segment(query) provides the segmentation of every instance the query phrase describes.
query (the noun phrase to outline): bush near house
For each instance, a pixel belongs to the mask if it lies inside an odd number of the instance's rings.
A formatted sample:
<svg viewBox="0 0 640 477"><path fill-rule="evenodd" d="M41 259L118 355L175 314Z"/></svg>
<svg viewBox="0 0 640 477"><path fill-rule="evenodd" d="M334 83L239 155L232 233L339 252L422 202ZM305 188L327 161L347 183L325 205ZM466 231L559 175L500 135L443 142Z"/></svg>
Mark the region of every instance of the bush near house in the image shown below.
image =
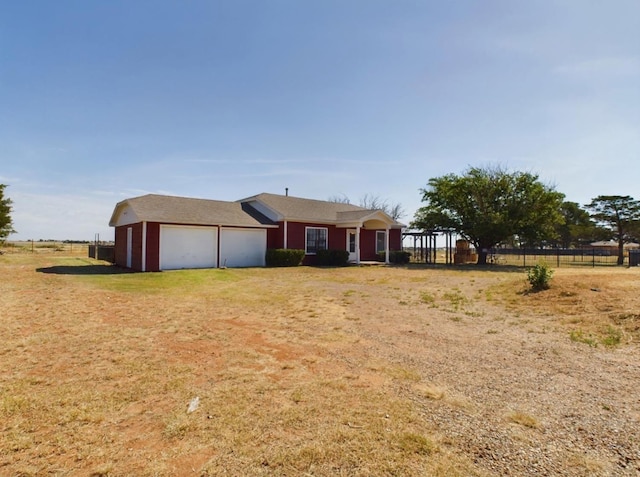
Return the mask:
<svg viewBox="0 0 640 477"><path fill-rule="evenodd" d="M316 265L323 266L347 266L349 257L349 252L345 250L340 250L332 249L330 250L319 250L316 255Z"/></svg>
<svg viewBox="0 0 640 477"><path fill-rule="evenodd" d="M305 254L304 250L296 249L268 249L266 253L266 267L291 267L300 266Z"/></svg>
<svg viewBox="0 0 640 477"><path fill-rule="evenodd" d="M406 251L398 250L389 250L389 259L390 263L397 264L406 264L410 262L411 253ZM378 260L385 262L385 252L378 252Z"/></svg>

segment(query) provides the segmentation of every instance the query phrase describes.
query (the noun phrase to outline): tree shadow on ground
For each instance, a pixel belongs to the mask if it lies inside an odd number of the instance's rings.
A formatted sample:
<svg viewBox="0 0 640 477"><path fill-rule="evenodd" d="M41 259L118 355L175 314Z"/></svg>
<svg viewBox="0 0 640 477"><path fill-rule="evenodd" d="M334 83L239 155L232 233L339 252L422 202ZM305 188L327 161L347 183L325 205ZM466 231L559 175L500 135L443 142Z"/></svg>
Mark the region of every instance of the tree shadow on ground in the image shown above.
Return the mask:
<svg viewBox="0 0 640 477"><path fill-rule="evenodd" d="M411 264L397 265L391 265L394 266L404 268L408 270L446 270L465 271L469 272L478 271L490 273L495 272L506 273L523 273L528 267L517 265L491 264L479 265L470 263L466 264L420 263L409 263Z"/></svg>
<svg viewBox="0 0 640 477"><path fill-rule="evenodd" d="M77 266L69 265L63 265L38 268L35 270L40 273L66 275L107 275L132 273L130 270L124 269L114 265L81 265Z"/></svg>

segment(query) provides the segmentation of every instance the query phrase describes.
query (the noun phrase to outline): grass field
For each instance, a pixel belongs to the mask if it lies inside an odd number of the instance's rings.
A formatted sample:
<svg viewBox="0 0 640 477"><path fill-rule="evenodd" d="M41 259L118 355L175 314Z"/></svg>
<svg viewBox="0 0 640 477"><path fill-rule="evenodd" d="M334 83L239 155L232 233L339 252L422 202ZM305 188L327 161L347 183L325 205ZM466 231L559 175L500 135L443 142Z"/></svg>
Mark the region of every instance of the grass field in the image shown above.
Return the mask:
<svg viewBox="0 0 640 477"><path fill-rule="evenodd" d="M636 475L640 470L640 410L637 399L640 326L640 271L631 269L558 270L548 291L529 294L523 269L393 267L191 270L136 275L76 254L14 253L0 255L0 359L3 365L0 380L0 475L147 476L199 475L399 475Z"/></svg>

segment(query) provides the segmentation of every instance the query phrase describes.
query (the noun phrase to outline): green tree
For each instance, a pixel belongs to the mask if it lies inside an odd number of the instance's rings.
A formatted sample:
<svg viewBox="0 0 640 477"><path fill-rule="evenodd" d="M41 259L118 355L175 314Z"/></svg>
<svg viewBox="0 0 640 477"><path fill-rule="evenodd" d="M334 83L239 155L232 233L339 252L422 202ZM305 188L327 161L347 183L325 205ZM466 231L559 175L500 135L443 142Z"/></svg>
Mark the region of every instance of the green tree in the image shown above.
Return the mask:
<svg viewBox="0 0 640 477"><path fill-rule="evenodd" d="M486 264L487 253L489 249L517 235L521 241L530 244L556 237L555 226L562 221L560 209L564 195L541 183L535 174L519 172L509 172L498 166L482 168L471 167L462 175L449 174L441 177L431 178L426 189L422 189L423 200L427 205L417 210L412 227L425 230L453 230L468 240L478 249L478 265Z"/></svg>
<svg viewBox="0 0 640 477"><path fill-rule="evenodd" d="M7 186L4 184L0 184L0 243L4 243L6 239L11 233L15 233L13 226L11 215L12 209L12 203L11 199L4 197L4 191Z"/></svg>
<svg viewBox="0 0 640 477"><path fill-rule="evenodd" d="M630 242L640 243L640 221L637 221L632 224L629 233Z"/></svg>
<svg viewBox="0 0 640 477"><path fill-rule="evenodd" d="M586 208L591 211L591 216L597 223L610 231L612 237L618 244L618 255L617 264L621 266L624 262L624 244L631 241L638 229L640 220L640 201L634 199L630 196L608 195L601 195L591 200L591 203L586 205Z"/></svg>
<svg viewBox="0 0 640 477"><path fill-rule="evenodd" d="M577 247L598 240L603 240L609 237L608 231L604 230L593 221L588 211L582 208L578 203L566 201L561 204L561 213L563 220L556 228L558 239L557 245L563 248Z"/></svg>

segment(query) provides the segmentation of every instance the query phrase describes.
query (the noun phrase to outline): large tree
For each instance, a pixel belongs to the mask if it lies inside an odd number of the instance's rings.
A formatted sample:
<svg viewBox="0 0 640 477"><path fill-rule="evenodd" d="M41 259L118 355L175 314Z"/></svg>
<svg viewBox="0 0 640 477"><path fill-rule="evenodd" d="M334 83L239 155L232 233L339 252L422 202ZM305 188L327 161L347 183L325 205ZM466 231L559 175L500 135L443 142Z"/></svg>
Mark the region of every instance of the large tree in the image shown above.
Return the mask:
<svg viewBox="0 0 640 477"><path fill-rule="evenodd" d="M4 197L5 184L0 184L0 243L4 243L9 234L14 233L12 219L11 217L12 207L11 208L12 203L11 199Z"/></svg>
<svg viewBox="0 0 640 477"><path fill-rule="evenodd" d="M493 247L516 236L524 243L532 244L556 237L555 226L562 221L560 210L564 195L539 181L537 175L530 173L510 172L498 166L483 168L471 167L462 175L451 174L430 179L427 188L421 190L426 205L418 210L412 225L417 228L427 230L451 230L466 238L477 248L479 265L486 264L487 252Z"/></svg>
<svg viewBox="0 0 640 477"><path fill-rule="evenodd" d="M617 264L621 266L624 262L624 244L630 241L636 233L638 229L640 220L640 201L634 199L630 196L608 195L601 195L591 200L593 201L585 207L591 211L591 216L596 222L609 230L613 239L618 243L618 255Z"/></svg>
<svg viewBox="0 0 640 477"><path fill-rule="evenodd" d="M555 228L558 235L557 245L564 248L578 247L587 243L608 238L608 231L597 225L591 218L589 212L581 207L578 203L566 201L561 204L561 214L564 220Z"/></svg>

